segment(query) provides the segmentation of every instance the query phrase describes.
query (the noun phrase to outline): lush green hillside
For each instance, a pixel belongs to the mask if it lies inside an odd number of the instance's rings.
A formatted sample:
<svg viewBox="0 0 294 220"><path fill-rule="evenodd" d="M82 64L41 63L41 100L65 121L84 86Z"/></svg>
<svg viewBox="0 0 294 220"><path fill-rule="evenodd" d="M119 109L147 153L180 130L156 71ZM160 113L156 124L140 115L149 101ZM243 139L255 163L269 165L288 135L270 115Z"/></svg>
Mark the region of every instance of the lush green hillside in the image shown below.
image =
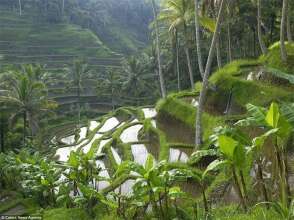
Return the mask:
<svg viewBox="0 0 294 220"><path fill-rule="evenodd" d="M11 12L1 12L0 19L0 49L1 65L8 65L13 64L36 63L45 64L49 68L57 68L63 67L67 64L72 63L73 59L80 57L88 59L90 64L94 66L106 66L119 65L119 61L120 55L113 52L103 44L99 38L91 31L72 24L62 23L56 24L34 22L35 17L28 14L24 14L21 16Z"/></svg>

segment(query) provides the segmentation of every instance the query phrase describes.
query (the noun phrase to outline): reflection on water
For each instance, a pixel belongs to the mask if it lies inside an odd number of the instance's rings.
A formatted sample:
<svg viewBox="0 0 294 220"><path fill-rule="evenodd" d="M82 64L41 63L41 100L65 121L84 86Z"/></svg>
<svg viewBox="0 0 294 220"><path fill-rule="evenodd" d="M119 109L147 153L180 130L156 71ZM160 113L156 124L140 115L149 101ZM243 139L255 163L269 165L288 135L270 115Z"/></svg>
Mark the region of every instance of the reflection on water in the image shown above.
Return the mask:
<svg viewBox="0 0 294 220"><path fill-rule="evenodd" d="M116 152L116 148L115 150L112 146L111 149L111 150L114 158L117 164L121 164L122 161L117 151Z"/></svg>
<svg viewBox="0 0 294 220"><path fill-rule="evenodd" d="M118 119L116 117L112 117L106 120L106 121L100 129L99 132L102 133L109 131L116 127L119 123Z"/></svg>
<svg viewBox="0 0 294 220"><path fill-rule="evenodd" d="M156 110L153 108L143 108L142 111L144 112L144 116L147 120L147 118L152 118L156 116L157 114Z"/></svg>
<svg viewBox="0 0 294 220"><path fill-rule="evenodd" d="M188 161L188 155L184 152L178 149L170 148L169 157L169 162L175 162L179 161L185 163Z"/></svg>
<svg viewBox="0 0 294 220"><path fill-rule="evenodd" d="M132 188L135 183L135 180L127 180L117 188L115 190L116 193L123 195L131 195L132 193Z"/></svg>
<svg viewBox="0 0 294 220"><path fill-rule="evenodd" d="M90 123L89 130L92 131L99 126L100 123L96 121L91 121Z"/></svg>
<svg viewBox="0 0 294 220"><path fill-rule="evenodd" d="M106 169L104 162L100 160L97 160L96 162L96 166L102 168L102 170L99 174L99 176L106 178L110 178L108 171ZM96 188L97 190L101 190L105 188L110 185L108 181L102 180L101 181L97 181L96 184Z"/></svg>
<svg viewBox="0 0 294 220"><path fill-rule="evenodd" d="M75 143L75 135L72 135L61 139L61 142L65 143L63 144L71 145Z"/></svg>
<svg viewBox="0 0 294 220"><path fill-rule="evenodd" d="M137 142L138 140L138 134L140 130L143 126L141 125L135 125L133 126L128 128L124 130L120 136L120 138L122 141L122 142L126 143L133 142Z"/></svg>
<svg viewBox="0 0 294 220"><path fill-rule="evenodd" d="M136 144L131 146L133 157L135 162L139 164L144 166L148 156L148 152L145 146L146 145L140 144Z"/></svg>
<svg viewBox="0 0 294 220"><path fill-rule="evenodd" d="M79 140L77 141L81 141L81 140L86 138L87 132L87 127L82 127L80 130L79 136Z"/></svg>
<svg viewBox="0 0 294 220"><path fill-rule="evenodd" d="M77 151L79 148L81 146L87 142L88 140L86 139L79 144L75 146L69 147L60 148L56 151L56 155L59 156L59 161L65 162L66 161L67 161L71 151Z"/></svg>
<svg viewBox="0 0 294 220"><path fill-rule="evenodd" d="M98 139L103 135L99 134L95 134L95 135L92 139L87 145L82 148L82 150L84 153L88 153L91 148L93 143L94 143L94 141Z"/></svg>

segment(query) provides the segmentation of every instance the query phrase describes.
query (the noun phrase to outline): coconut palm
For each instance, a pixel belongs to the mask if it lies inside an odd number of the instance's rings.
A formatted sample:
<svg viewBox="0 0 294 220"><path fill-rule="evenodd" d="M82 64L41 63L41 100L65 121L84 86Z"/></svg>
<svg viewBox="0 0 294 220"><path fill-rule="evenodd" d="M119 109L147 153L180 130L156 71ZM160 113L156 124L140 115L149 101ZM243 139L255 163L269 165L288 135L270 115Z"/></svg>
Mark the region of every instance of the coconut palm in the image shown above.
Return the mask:
<svg viewBox="0 0 294 220"><path fill-rule="evenodd" d="M111 102L112 107L113 111L115 107L114 98L115 96L119 95L120 90L121 91L122 82L120 75L120 73L113 68L107 68L106 72L107 73L100 78L102 79L99 79L97 87L97 92L99 96L100 94L105 92L111 94Z"/></svg>
<svg viewBox="0 0 294 220"><path fill-rule="evenodd" d="M149 65L151 65L151 62L146 54L143 54L141 58L139 59L133 56L123 62L123 74L125 78L122 86L123 90L127 95L128 96L130 96L136 100L136 105L138 105L141 98L142 100L142 96L146 97L146 95L150 95L154 90L154 87L152 83L150 83L150 80L154 81L154 74L151 73L151 69Z"/></svg>
<svg viewBox="0 0 294 220"><path fill-rule="evenodd" d="M208 80L210 74L213 56L215 49L216 42L220 31L221 26L221 22L226 2L226 0L222 0L220 4L218 16L215 30L211 44L209 52L208 57L204 74L202 89L201 90L199 100L199 105L197 108L195 127L196 127L195 132L195 142L196 148L199 148L202 142L202 133L201 135L202 129L202 121L201 123L204 104L209 84Z"/></svg>
<svg viewBox="0 0 294 220"><path fill-rule="evenodd" d="M78 117L78 125L76 126L80 127L81 113L81 99L82 83L85 78L90 74L90 71L87 64L82 60L75 60L72 67L68 69L69 74L71 75L72 79L70 83L75 87L76 91L77 99Z"/></svg>
<svg viewBox="0 0 294 220"><path fill-rule="evenodd" d="M153 12L155 28L156 42L157 61L158 67L158 72L160 84L161 94L161 95L164 99L166 96L166 90L163 76L161 62L161 52L160 48L159 33L159 27L157 19L156 5L154 0L151 0Z"/></svg>
<svg viewBox="0 0 294 220"><path fill-rule="evenodd" d="M281 57L282 61L286 62L287 60L287 53L285 45L285 37L286 23L288 8L288 0L283 0L282 12L282 16L280 30L280 41Z"/></svg>
<svg viewBox="0 0 294 220"><path fill-rule="evenodd" d="M193 72L190 53L190 46L189 37L190 39L188 28L188 24L191 20L193 15L193 11L192 6L193 6L192 1L182 0L166 0L163 5L164 5L164 8L161 13L159 17L159 19L165 22L169 26L169 30L173 32L179 32L180 30L183 31L184 39L184 49L186 56L191 86L192 90L194 87L194 81Z"/></svg>
<svg viewBox="0 0 294 220"><path fill-rule="evenodd" d="M26 144L27 130L30 129L32 134L35 134L38 128L38 121L41 114L49 111L56 106L54 102L48 100L47 96L47 92L45 84L41 80L42 70L40 66L26 65L28 66L23 66L21 71L10 71L2 76L2 82L1 86L5 89L1 91L0 96L0 101L1 105L5 105L14 110L11 115L10 120L14 121L19 117L17 116L22 116L23 122L23 143Z"/></svg>
<svg viewBox="0 0 294 220"><path fill-rule="evenodd" d="M261 0L257 0L257 28L258 38L261 50L263 54L266 54L267 52L267 47L266 47L262 38L261 21Z"/></svg>
<svg viewBox="0 0 294 220"><path fill-rule="evenodd" d="M199 70L201 74L201 75L203 78L204 70L202 56L200 44L200 40L199 23L199 1L197 0L195 0L194 5L195 3L195 32L196 40L197 54Z"/></svg>
<svg viewBox="0 0 294 220"><path fill-rule="evenodd" d="M18 0L19 6L19 15L22 16L22 5L21 0Z"/></svg>

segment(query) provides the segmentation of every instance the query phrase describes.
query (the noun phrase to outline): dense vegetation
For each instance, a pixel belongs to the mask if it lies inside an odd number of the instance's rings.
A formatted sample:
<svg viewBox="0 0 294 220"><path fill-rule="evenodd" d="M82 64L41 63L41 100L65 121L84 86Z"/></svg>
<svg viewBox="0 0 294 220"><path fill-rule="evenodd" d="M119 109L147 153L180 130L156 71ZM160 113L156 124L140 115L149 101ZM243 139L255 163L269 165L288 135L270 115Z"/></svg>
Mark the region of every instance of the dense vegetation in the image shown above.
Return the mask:
<svg viewBox="0 0 294 220"><path fill-rule="evenodd" d="M45 220L90 219L167 219L214 219L287 220L294 219L294 157L294 44L292 39L294 2L287 0L252 1L206 0L125 0L121 1L109 0L2 0L0 6L0 215L41 215Z"/></svg>

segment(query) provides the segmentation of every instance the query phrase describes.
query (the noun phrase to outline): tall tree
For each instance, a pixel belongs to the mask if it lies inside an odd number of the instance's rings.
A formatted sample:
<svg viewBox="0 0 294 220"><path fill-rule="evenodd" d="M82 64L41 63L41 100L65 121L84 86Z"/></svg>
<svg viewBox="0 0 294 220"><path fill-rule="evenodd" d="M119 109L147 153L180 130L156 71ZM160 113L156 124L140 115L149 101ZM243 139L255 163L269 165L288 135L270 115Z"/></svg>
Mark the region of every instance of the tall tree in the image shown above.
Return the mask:
<svg viewBox="0 0 294 220"><path fill-rule="evenodd" d="M78 121L78 127L80 127L81 113L81 99L82 83L85 78L90 72L90 71L87 64L82 60L75 60L72 67L69 71L70 75L71 73L72 80L71 84L72 83L76 90L77 100Z"/></svg>
<svg viewBox="0 0 294 220"><path fill-rule="evenodd" d="M166 90L163 75L161 61L161 52L160 48L159 31L159 27L157 17L156 5L154 0L151 0L152 7L154 19L155 28L156 42L157 61L158 67L159 82L160 82L161 95L164 99L166 96Z"/></svg>
<svg viewBox="0 0 294 220"><path fill-rule="evenodd" d="M267 52L267 47L266 47L262 38L261 21L261 0L257 0L257 26L258 38L261 50L263 54L266 54Z"/></svg>
<svg viewBox="0 0 294 220"><path fill-rule="evenodd" d="M203 64L202 55L200 43L200 33L199 28L200 30L199 21L199 0L195 0L195 34L196 40L197 54L199 70L202 77L203 78L204 73L204 69Z"/></svg>
<svg viewBox="0 0 294 220"><path fill-rule="evenodd" d="M208 91L209 81L208 81L211 69L212 62L215 50L215 48L218 36L220 32L221 26L221 21L222 19L225 6L226 0L221 0L217 19L215 31L213 35L213 36L208 56L203 80L202 87L200 94L199 100L199 104L197 108L196 118L195 127L196 127L195 132L195 142L196 148L199 148L202 142L202 114L204 110L204 106L207 92Z"/></svg>
<svg viewBox="0 0 294 220"><path fill-rule="evenodd" d="M281 58L284 62L287 60L287 53L285 45L285 38L286 22L287 16L288 0L283 0L282 12L282 16L280 30L280 42Z"/></svg>
<svg viewBox="0 0 294 220"><path fill-rule="evenodd" d="M19 6L19 15L22 16L22 5L21 0L18 0Z"/></svg>
<svg viewBox="0 0 294 220"><path fill-rule="evenodd" d="M164 7L160 16L160 20L165 21L169 27L170 32L171 31L177 31L181 30L183 34L184 38L184 50L186 57L191 88L193 89L194 87L194 80L192 63L190 54L189 29L188 24L190 21L192 17L193 13L192 7L192 3L191 1L183 0L167 0L163 3Z"/></svg>
<svg viewBox="0 0 294 220"><path fill-rule="evenodd" d="M290 4L288 5L287 20L287 34L288 42L292 43L293 41L291 29L290 12Z"/></svg>
<svg viewBox="0 0 294 220"><path fill-rule="evenodd" d="M56 105L51 101L47 99L47 94L45 84L41 80L41 76L42 72L40 67L35 67L31 65L26 65L28 66L24 66L22 71L11 71L6 74L2 75L2 85L4 89L0 95L0 101L1 105L5 105L9 107L9 109L13 109L10 119L14 122L21 115L23 122L23 144L26 144L27 133L28 129L34 134L38 127L38 120L42 113L47 112Z"/></svg>

